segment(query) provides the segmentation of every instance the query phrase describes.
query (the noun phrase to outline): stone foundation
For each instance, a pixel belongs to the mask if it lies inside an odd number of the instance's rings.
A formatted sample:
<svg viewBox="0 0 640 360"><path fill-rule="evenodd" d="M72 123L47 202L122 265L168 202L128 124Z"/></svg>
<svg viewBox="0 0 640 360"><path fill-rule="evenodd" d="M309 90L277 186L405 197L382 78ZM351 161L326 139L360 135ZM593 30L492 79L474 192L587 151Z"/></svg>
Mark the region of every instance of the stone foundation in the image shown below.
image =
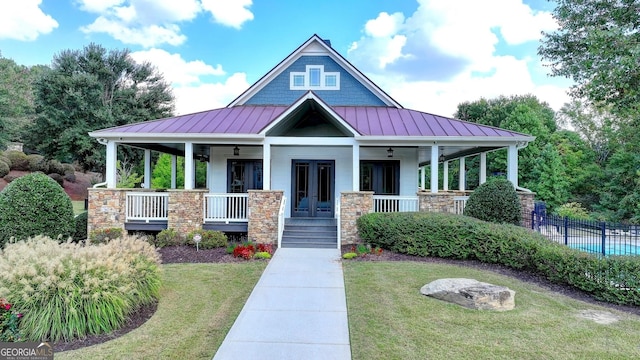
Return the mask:
<svg viewBox="0 0 640 360"><path fill-rule="evenodd" d="M179 234L184 236L190 232L201 229L203 222L203 206L204 196L209 190L188 190L172 189L166 191L169 193L168 206L168 211L167 228L176 230Z"/></svg>
<svg viewBox="0 0 640 360"><path fill-rule="evenodd" d="M88 234L95 230L111 228L120 228L124 230L124 225L126 218L125 212L126 208L126 192L131 189L116 189L94 188L88 188L88 222L87 226Z"/></svg>
<svg viewBox="0 0 640 360"><path fill-rule="evenodd" d="M340 202L340 228L341 244L352 244L360 241L357 228L356 221L360 216L367 214L373 211L373 192L365 191L360 192L342 192Z"/></svg>
<svg viewBox="0 0 640 360"><path fill-rule="evenodd" d="M453 191L434 193L422 191L417 193L419 200L419 212L432 212L451 213L455 213L454 206L454 197L459 196L468 196L470 192L458 191Z"/></svg>
<svg viewBox="0 0 640 360"><path fill-rule="evenodd" d="M248 233L247 235L249 240L257 243L276 244L278 237L278 218L281 201L284 195L282 190L248 190Z"/></svg>
<svg viewBox="0 0 640 360"><path fill-rule="evenodd" d="M535 193L531 192L519 192L517 193L521 203L522 225L523 226L527 225L531 225L531 214L534 210L535 204Z"/></svg>

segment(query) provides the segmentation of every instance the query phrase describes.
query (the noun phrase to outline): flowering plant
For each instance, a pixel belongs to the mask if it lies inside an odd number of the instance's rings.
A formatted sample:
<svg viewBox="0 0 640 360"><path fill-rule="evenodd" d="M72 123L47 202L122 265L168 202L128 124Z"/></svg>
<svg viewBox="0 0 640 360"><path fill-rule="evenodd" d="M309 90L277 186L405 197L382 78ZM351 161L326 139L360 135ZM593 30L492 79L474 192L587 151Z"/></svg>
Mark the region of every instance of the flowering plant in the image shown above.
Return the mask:
<svg viewBox="0 0 640 360"><path fill-rule="evenodd" d="M0 297L0 341L5 342L17 342L22 340L18 326L19 322L23 315L20 313L11 310L13 306L5 299Z"/></svg>

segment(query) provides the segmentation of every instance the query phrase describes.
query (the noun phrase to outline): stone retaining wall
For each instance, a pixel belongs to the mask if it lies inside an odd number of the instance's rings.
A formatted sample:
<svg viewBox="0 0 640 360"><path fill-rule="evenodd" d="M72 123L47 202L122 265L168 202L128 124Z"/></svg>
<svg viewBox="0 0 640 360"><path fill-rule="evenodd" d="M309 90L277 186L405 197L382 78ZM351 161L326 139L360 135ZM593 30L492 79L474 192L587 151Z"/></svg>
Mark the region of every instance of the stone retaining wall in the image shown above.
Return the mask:
<svg viewBox="0 0 640 360"><path fill-rule="evenodd" d="M357 229L356 220L361 216L369 213L373 211L373 192L367 191L360 192L342 192L340 202L340 226L341 244L352 244L360 241Z"/></svg>
<svg viewBox="0 0 640 360"><path fill-rule="evenodd" d="M278 218L280 206L284 192L281 190L248 190L248 233L247 235L249 240L258 243L263 243L276 244L278 237Z"/></svg>

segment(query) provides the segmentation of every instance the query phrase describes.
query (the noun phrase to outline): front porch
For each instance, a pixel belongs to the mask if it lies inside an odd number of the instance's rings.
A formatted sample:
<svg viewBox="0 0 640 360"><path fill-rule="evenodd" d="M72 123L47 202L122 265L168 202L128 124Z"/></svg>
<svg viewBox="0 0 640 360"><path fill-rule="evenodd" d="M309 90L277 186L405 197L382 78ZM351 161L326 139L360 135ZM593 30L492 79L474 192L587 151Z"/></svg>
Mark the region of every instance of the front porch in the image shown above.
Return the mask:
<svg viewBox="0 0 640 360"><path fill-rule="evenodd" d="M222 193L216 194L203 190L168 190L160 191L140 189L113 189L95 188L89 190L89 215L88 231L107 228L121 228L127 231L160 231L171 227L183 235L198 229L217 230L229 233L247 233L248 239L255 242L281 245L285 222L285 208L287 200L282 190L251 190L242 194ZM358 242L356 221L360 216L372 212L442 212L462 214L470 191L448 191L435 193L420 191L414 196L380 196L368 191L341 192L339 201L336 200L334 218L337 224L337 246ZM523 218L527 219L533 209L534 203L534 193L518 192L522 205Z"/></svg>

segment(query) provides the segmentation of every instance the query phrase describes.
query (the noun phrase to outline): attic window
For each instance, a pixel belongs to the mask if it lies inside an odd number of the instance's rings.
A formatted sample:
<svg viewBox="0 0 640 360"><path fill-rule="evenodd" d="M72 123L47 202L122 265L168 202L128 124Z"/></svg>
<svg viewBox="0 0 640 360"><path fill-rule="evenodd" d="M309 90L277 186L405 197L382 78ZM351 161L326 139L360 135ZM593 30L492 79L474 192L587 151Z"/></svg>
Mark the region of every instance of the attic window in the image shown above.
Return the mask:
<svg viewBox="0 0 640 360"><path fill-rule="evenodd" d="M340 72L324 72L324 66L320 65L306 65L306 72L290 72L290 90L340 90Z"/></svg>

